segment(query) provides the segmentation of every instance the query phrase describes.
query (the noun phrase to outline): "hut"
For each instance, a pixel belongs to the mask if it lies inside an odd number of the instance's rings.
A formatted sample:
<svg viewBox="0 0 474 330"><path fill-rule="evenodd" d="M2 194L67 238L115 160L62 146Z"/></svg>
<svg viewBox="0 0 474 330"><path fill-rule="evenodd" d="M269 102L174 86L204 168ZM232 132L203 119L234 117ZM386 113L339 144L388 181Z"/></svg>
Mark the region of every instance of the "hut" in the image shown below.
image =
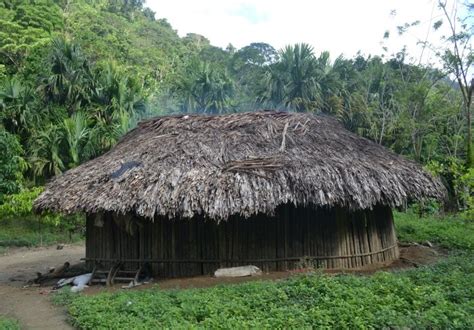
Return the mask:
<svg viewBox="0 0 474 330"><path fill-rule="evenodd" d="M391 209L413 200L442 197L444 192L441 184L418 165L371 141L345 130L339 122L331 117L302 113L261 111L257 112L210 116L198 115L180 115L159 117L142 122L108 152L53 179L35 202L35 209L71 213L82 212L86 214L86 260L118 265L126 270L148 262L155 276L173 277L209 274L221 267L253 264L266 271L290 269L304 265L327 268L356 268L375 263L388 263L399 256Z"/></svg>

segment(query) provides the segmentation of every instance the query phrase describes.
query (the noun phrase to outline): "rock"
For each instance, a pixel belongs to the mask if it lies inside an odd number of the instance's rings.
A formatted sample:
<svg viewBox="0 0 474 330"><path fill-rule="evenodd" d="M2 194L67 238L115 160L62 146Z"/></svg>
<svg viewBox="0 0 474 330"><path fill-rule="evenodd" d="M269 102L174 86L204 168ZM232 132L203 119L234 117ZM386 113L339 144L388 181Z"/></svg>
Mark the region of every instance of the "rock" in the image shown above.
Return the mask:
<svg viewBox="0 0 474 330"><path fill-rule="evenodd" d="M221 268L215 271L214 275L216 276L214 277L239 277L252 276L261 275L262 271L257 267L253 265L249 265L245 266L226 268Z"/></svg>

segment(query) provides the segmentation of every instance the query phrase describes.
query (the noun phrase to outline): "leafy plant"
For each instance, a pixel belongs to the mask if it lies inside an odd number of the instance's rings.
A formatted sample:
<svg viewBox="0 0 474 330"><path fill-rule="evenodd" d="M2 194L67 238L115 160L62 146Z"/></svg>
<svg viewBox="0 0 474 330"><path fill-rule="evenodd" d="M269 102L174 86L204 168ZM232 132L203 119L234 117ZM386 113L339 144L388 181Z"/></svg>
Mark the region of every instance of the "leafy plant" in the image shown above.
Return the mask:
<svg viewBox="0 0 474 330"><path fill-rule="evenodd" d="M126 329L131 327L148 328L286 328L290 327L345 328L424 328L428 327L451 328L469 328L474 326L473 307L474 290L470 284L474 279L474 259L466 254L449 258L436 265L414 270L395 273L380 272L370 277L361 277L349 275L332 276L314 273L276 282L260 281L236 285L225 285L204 289L172 290L168 291L155 288L148 290L108 293L71 297L63 292L57 300L68 302L68 310L75 326L83 329L106 328Z"/></svg>
<svg viewBox="0 0 474 330"><path fill-rule="evenodd" d="M0 127L0 199L0 203L2 203L6 194L10 194L18 192L20 190L23 177L22 173L23 173L27 165L23 158L23 150L17 138Z"/></svg>
<svg viewBox="0 0 474 330"><path fill-rule="evenodd" d="M0 315L0 329L7 330L20 330L20 326L18 322L19 321L13 320L14 319L4 317Z"/></svg>
<svg viewBox="0 0 474 330"><path fill-rule="evenodd" d="M399 241L411 243L415 242L422 243L428 241L449 249L458 249L471 251L474 250L474 222L463 219L459 216L437 216L431 215L420 219L418 214L411 211L404 213L396 212L395 215L396 220L395 223L396 230Z"/></svg>
<svg viewBox="0 0 474 330"><path fill-rule="evenodd" d="M31 215L32 213L33 202L39 195L43 190L42 186L29 189L25 189L20 192L16 194L12 194L5 197L4 202L0 206L0 219L11 218L19 218Z"/></svg>
<svg viewBox="0 0 474 330"><path fill-rule="evenodd" d="M33 214L33 202L43 190L42 186L37 188L25 189L17 194L7 195L4 201L0 206L0 246L6 247L17 246L35 246L53 244L59 242L71 242L79 240L83 237L85 221L82 215L77 215L63 216L56 214Z"/></svg>

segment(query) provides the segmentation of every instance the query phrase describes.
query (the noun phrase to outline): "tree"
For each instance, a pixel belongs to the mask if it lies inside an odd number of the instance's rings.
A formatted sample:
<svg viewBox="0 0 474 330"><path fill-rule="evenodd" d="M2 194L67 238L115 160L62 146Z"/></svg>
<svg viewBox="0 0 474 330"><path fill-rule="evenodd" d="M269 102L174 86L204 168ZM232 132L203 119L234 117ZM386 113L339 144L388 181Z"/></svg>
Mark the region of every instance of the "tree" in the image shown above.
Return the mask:
<svg viewBox="0 0 474 330"><path fill-rule="evenodd" d="M186 73L181 79L176 89L176 93L182 98L182 109L186 112L214 113L221 113L232 107L232 97L234 94L234 84L232 80L225 69L213 68L209 63L198 61L194 61L187 69Z"/></svg>
<svg viewBox="0 0 474 330"><path fill-rule="evenodd" d="M92 80L93 88L93 93L91 93L91 101L96 105L93 116L103 118L106 123L112 124L113 118L115 113L127 113L131 116L143 116L146 111L146 93L144 90L143 84L140 79L124 72L115 62L107 62L103 67L98 69L94 72Z"/></svg>
<svg viewBox="0 0 474 330"><path fill-rule="evenodd" d="M229 54L231 56L228 61L228 65L229 71L236 85L235 92L236 107L246 111L261 107L261 105L257 98L256 92L263 89L262 84L262 78L270 65L275 62L277 56L277 52L271 45L264 43L251 43L251 44Z"/></svg>
<svg viewBox="0 0 474 330"><path fill-rule="evenodd" d="M23 150L19 142L14 135L9 133L0 127L0 204L1 204L5 195L15 193L20 190L23 177L22 176L23 171L26 169L26 164L22 157L23 157Z"/></svg>
<svg viewBox="0 0 474 330"><path fill-rule="evenodd" d="M265 73L263 80L264 89L260 93L259 100L274 106L282 106L288 109L294 109L297 111L324 111L324 107L329 107L330 101L326 102L331 95L337 94L338 87L337 75L333 72L329 59L329 53L325 52L321 53L318 59L315 57L311 46L303 43L292 46L288 46L279 52L277 62L269 66Z"/></svg>
<svg viewBox="0 0 474 330"><path fill-rule="evenodd" d="M49 58L50 73L47 77L43 78L39 88L46 102L54 102L67 108L69 114L72 114L81 108L81 105L89 103L92 94L91 85L92 74L90 68L90 64L78 45L63 38L55 38L52 42L51 52Z"/></svg>
<svg viewBox="0 0 474 330"><path fill-rule="evenodd" d="M30 146L30 154L28 160L31 166L35 178L48 178L61 173L66 168L62 159L62 152L63 132L60 126L51 123L35 132L31 139Z"/></svg>
<svg viewBox="0 0 474 330"><path fill-rule="evenodd" d="M287 108L293 108L298 111L315 110L317 100L320 95L320 87L316 78L316 70L317 62L312 47L307 44L297 44L293 46L287 46L279 52L279 61L269 67L264 77L264 85L266 87L261 96L262 101L269 102L276 106L281 105Z"/></svg>
<svg viewBox="0 0 474 330"><path fill-rule="evenodd" d="M438 51L438 54L442 60L445 68L447 72L454 75L459 85L461 91L466 121L466 164L468 168L474 167L474 155L472 135L472 116L471 112L472 98L474 87L474 78L471 72L474 59L474 54L471 41L472 31L474 27L472 21L469 17L462 19L458 17L457 2L453 2L453 8L448 12L446 0L439 0L438 4L443 13L449 27L450 35L444 38L449 42L450 46ZM443 24L443 19L434 23L434 28L437 29Z"/></svg>
<svg viewBox="0 0 474 330"><path fill-rule="evenodd" d="M35 99L35 94L32 88L22 83L18 78L11 77L4 80L4 83L0 90L0 121L2 122L4 129L13 134L17 134L21 136L23 142L27 139L29 132L40 121L40 116L36 108Z"/></svg>
<svg viewBox="0 0 474 330"><path fill-rule="evenodd" d="M84 152L84 150L89 140L89 136L90 130L88 126L88 121L86 116L81 112L77 112L70 117L63 120L64 137L67 143L67 147L70 160L68 167L71 168L79 165L82 161L86 160L88 155Z"/></svg>
<svg viewBox="0 0 474 330"><path fill-rule="evenodd" d="M30 67L32 71L40 70L41 66L40 59L35 57L35 53L39 52L47 46L51 39L51 35L53 31L62 27L63 21L60 12L60 8L54 1L42 0L34 1L14 1L5 3L4 6L0 6L0 63L6 67L8 73L15 74L24 70L26 66Z"/></svg>
<svg viewBox="0 0 474 330"><path fill-rule="evenodd" d="M249 64L255 66L260 66L260 67L273 64L278 58L278 54L276 50L270 45L266 43L261 42L257 43L253 43L240 49L235 53L234 57L234 61L238 60L242 63L239 65L245 64Z"/></svg>
<svg viewBox="0 0 474 330"><path fill-rule="evenodd" d="M444 68L445 73L449 79L454 79L458 86L463 102L462 110L465 118L465 163L468 168L474 166L474 156L472 136L472 97L474 86L474 79L471 71L473 66L474 55L471 38L473 29L472 16L467 15L463 18L459 16L459 0L450 1L451 6L448 7L448 0L437 0L439 15L440 19L434 22L432 28L438 31L442 26L446 26L446 34L441 37L438 44L429 43L427 39L418 41L422 46L422 54L427 48L433 51ZM401 35L418 22L398 27ZM472 11L472 6L467 5L465 9Z"/></svg>

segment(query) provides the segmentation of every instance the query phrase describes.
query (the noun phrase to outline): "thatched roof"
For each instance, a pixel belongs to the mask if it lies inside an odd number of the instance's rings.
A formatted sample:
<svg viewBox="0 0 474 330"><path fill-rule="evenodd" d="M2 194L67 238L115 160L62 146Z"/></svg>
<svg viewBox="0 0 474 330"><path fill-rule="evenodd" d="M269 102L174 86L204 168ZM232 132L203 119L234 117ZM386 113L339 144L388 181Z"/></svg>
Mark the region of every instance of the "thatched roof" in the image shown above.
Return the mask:
<svg viewBox="0 0 474 330"><path fill-rule="evenodd" d="M415 163L395 154L381 146L346 130L333 118L310 114L265 111L214 116L188 115L158 117L141 123L124 137L112 150L55 178L35 202L35 208L40 211L46 209L68 213L82 211L90 213L108 211L123 213L132 212L150 219L158 215L170 217L191 217L197 213L219 221L237 213L246 217L259 213L273 213L276 207L284 203L293 203L297 205L334 206L338 205L356 209L370 208L377 204L399 206L410 200L417 200L429 197L440 198L445 194L442 185Z"/></svg>

